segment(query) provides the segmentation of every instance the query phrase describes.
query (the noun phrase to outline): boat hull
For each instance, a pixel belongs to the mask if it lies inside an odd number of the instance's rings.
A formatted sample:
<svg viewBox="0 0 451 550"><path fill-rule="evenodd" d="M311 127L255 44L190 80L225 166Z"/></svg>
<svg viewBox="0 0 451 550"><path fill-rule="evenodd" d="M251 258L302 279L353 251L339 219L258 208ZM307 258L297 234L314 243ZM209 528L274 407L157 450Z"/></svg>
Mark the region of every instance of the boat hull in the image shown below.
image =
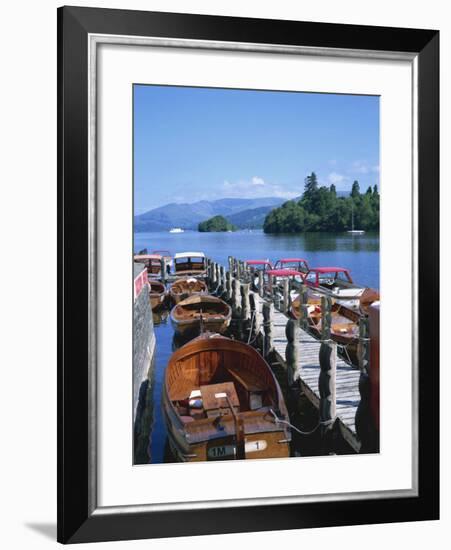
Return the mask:
<svg viewBox="0 0 451 550"><path fill-rule="evenodd" d="M151 293L150 298L151 307L153 311L156 311L164 307L165 301L165 294L152 294Z"/></svg>
<svg viewBox="0 0 451 550"><path fill-rule="evenodd" d="M203 319L201 324L200 319L193 320L188 322L181 322L174 319L171 314L171 321L174 329L180 336L196 335L200 334L202 325L203 330L216 333L223 334L227 329L230 324L230 319L210 320Z"/></svg>
<svg viewBox="0 0 451 550"><path fill-rule="evenodd" d="M246 344L213 334L205 333L176 351L170 359L165 375L162 404L168 435L168 440L173 456L177 461L189 462L290 457L291 430L287 424L288 414L280 388L269 366L256 350ZM200 398L202 410L194 409L194 415L185 397L191 395L194 390ZM223 391L229 396L227 402L222 400L224 395ZM261 395L255 403L256 394ZM286 422L276 422L277 418Z"/></svg>

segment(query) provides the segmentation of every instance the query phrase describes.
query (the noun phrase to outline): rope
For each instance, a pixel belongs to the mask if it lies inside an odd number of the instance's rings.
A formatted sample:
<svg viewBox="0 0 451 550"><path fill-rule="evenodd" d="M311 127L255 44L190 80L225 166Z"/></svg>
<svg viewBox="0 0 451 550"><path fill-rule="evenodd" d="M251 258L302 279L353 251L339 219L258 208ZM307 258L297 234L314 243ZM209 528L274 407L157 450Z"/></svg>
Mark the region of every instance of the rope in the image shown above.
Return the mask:
<svg viewBox="0 0 451 550"><path fill-rule="evenodd" d="M298 428L292 424L288 421L278 418L273 409L269 409L275 419L275 423L288 425L289 427L297 432L302 435L310 435L314 433L318 428L321 425L326 425L331 423L332 421L331 420L325 421L318 421L317 425L310 431L303 431Z"/></svg>

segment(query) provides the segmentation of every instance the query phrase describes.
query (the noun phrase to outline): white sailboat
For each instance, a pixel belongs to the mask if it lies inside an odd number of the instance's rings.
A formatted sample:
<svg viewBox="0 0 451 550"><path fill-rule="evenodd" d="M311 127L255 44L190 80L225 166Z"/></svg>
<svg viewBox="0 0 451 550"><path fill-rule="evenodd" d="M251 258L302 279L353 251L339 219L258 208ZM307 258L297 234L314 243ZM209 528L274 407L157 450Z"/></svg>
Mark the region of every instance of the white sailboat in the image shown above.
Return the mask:
<svg viewBox="0 0 451 550"><path fill-rule="evenodd" d="M354 209L352 204L352 229L347 231L347 233L351 234L356 235L364 234L365 232L364 230L354 229Z"/></svg>

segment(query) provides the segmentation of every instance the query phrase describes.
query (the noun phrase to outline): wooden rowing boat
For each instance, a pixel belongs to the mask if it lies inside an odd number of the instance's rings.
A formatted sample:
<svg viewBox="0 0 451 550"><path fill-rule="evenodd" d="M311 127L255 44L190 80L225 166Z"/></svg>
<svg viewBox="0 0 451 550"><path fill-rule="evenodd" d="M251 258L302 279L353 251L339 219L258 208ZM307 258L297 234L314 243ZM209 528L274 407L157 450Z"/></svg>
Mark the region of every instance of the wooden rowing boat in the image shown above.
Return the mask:
<svg viewBox="0 0 451 550"><path fill-rule="evenodd" d="M166 297L166 288L164 284L159 281L155 280L149 280L149 285L150 287L149 292L149 296L152 310L156 310L161 308L164 304Z"/></svg>
<svg viewBox="0 0 451 550"><path fill-rule="evenodd" d="M357 306L352 309L356 312L367 316L369 306L373 303L380 300L380 295L377 290L370 288L365 288L358 299ZM309 287L307 293L307 305L311 312L313 311L312 306L321 306L321 298L323 294L321 292L317 292L312 288ZM291 314L296 319L301 319L301 295L297 295L295 299L292 301L291 308ZM351 308L343 306L347 309Z"/></svg>
<svg viewBox="0 0 451 550"><path fill-rule="evenodd" d="M354 365L358 366L358 354L359 322L361 315L358 311L348 308L338 303L334 303L331 308L331 339L344 348L342 350L342 355ZM320 337L322 332L322 313L320 305L308 304L308 319L309 325L313 333Z"/></svg>
<svg viewBox="0 0 451 550"><path fill-rule="evenodd" d="M169 292L173 302L176 304L185 299L191 296L196 295L208 294L208 288L205 282L199 279L192 277L178 280L172 284Z"/></svg>
<svg viewBox="0 0 451 550"><path fill-rule="evenodd" d="M169 444L175 457L180 461L201 461L237 459L278 458L290 456L291 433L288 425L289 417L280 388L268 364L256 350L247 344L215 334L205 333L179 349L171 356L165 374L163 394L163 408L167 424Z"/></svg>
<svg viewBox="0 0 451 550"><path fill-rule="evenodd" d="M182 335L193 334L197 334L203 330L212 332L223 333L230 324L232 313L231 307L219 298L207 295L194 295L178 303L171 311L171 318L175 331Z"/></svg>

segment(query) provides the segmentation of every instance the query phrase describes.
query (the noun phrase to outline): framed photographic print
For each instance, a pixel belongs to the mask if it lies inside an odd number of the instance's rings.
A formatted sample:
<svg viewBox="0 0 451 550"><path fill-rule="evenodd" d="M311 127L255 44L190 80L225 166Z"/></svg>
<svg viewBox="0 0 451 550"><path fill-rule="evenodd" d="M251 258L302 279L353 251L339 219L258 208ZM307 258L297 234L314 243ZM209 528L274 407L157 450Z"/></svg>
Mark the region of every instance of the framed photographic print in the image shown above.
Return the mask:
<svg viewBox="0 0 451 550"><path fill-rule="evenodd" d="M59 130L59 397L58 540L64 543L179 536L432 519L438 518L438 148L439 124L438 77L439 31L70 7L58 10Z"/></svg>

